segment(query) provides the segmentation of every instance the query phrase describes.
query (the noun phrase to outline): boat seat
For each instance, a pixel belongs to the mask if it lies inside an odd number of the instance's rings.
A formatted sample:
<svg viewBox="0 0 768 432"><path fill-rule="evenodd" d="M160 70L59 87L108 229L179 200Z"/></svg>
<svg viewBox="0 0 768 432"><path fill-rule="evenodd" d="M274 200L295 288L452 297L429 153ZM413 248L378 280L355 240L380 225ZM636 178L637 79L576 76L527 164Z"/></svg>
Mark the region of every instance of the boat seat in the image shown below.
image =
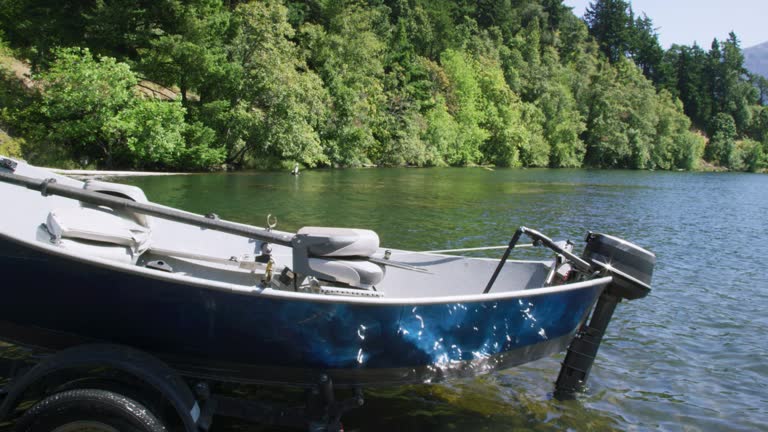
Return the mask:
<svg viewBox="0 0 768 432"><path fill-rule="evenodd" d="M344 284L354 287L369 289L383 279L385 271L381 266L364 260L376 253L379 247L379 238L375 231L360 229L321 227L304 227L297 232L296 241L298 248L294 246L294 270L303 275L312 276L322 280Z"/></svg>
<svg viewBox="0 0 768 432"><path fill-rule="evenodd" d="M296 233L305 236L308 246L308 253L310 257L370 257L379 249L379 237L374 231L361 229L321 227L303 227Z"/></svg>
<svg viewBox="0 0 768 432"><path fill-rule="evenodd" d="M90 191L108 194L117 197L129 199L139 203L148 203L149 201L141 188L134 186L95 180L85 180L83 189ZM140 225L150 229L150 217L146 215L133 212L129 210L120 210L120 213L133 219ZM84 207L90 207L90 205L84 205Z"/></svg>
<svg viewBox="0 0 768 432"><path fill-rule="evenodd" d="M135 259L142 253L149 248L151 230L149 228L142 226L131 220L116 213L110 209L102 207L93 208L89 207L69 207L52 210L49 214L45 225L47 230L53 237L55 241L60 242L64 239L86 242L92 244L116 245L128 248ZM63 241L63 247L68 243Z"/></svg>
<svg viewBox="0 0 768 432"><path fill-rule="evenodd" d="M58 244L62 249L66 249L79 255L102 258L107 260L121 262L127 264L135 264L138 257L134 253L130 247L118 245L116 245L79 240L61 239Z"/></svg>
<svg viewBox="0 0 768 432"><path fill-rule="evenodd" d="M360 288L369 289L383 280L384 276L384 269L380 266L371 262L364 260L309 258L308 263L310 269L320 278L327 281L345 284L351 286Z"/></svg>

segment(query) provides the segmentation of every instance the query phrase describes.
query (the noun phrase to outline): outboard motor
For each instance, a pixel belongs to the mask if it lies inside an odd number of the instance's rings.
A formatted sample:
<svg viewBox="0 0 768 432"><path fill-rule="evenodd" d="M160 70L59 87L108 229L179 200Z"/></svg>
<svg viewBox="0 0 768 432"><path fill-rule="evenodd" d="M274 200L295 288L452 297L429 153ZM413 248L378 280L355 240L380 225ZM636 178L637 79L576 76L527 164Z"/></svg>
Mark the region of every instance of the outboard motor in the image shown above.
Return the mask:
<svg viewBox="0 0 768 432"><path fill-rule="evenodd" d="M582 257L595 270L612 277L613 281L600 296L588 324L582 327L571 342L555 386L555 397L559 399L572 399L578 391L582 390L586 383L600 344L616 307L622 299L633 300L647 296L651 290L650 283L656 258L654 254L638 246L619 238L604 234L589 232L586 238L586 244Z"/></svg>
<svg viewBox="0 0 768 432"><path fill-rule="evenodd" d="M608 275L613 276L613 283L607 288L620 298L631 300L646 297L651 290L650 283L656 258L654 254L636 245L619 238L604 234L589 232L586 238L586 245L582 257L596 269L601 269Z"/></svg>

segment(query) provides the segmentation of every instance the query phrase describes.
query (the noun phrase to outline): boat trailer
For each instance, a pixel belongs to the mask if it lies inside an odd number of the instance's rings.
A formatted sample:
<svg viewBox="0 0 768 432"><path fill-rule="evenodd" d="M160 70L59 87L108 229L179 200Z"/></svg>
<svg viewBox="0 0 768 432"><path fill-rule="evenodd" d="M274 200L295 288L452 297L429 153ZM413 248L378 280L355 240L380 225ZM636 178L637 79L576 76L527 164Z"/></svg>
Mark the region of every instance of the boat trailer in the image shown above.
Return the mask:
<svg viewBox="0 0 768 432"><path fill-rule="evenodd" d="M175 430L190 432L206 431L210 429L214 414L266 425L303 429L315 432L343 432L341 420L343 414L364 404L362 389L354 389L351 397L339 401L331 377L321 373L314 387L305 389L305 404L300 406L279 405L212 392L213 382L181 376L158 359L144 352L126 346L93 344L78 346L49 355L37 363L28 359L0 359L0 376L11 377L0 391L0 422L15 421L17 430L36 432L74 423L76 414L83 417L78 421L89 426L89 430L106 431L120 430L121 425L139 426L138 430L152 432ZM137 423L136 412L142 412L152 420ZM91 418L91 412L108 413L107 417ZM27 411L20 408L30 401L37 401Z"/></svg>

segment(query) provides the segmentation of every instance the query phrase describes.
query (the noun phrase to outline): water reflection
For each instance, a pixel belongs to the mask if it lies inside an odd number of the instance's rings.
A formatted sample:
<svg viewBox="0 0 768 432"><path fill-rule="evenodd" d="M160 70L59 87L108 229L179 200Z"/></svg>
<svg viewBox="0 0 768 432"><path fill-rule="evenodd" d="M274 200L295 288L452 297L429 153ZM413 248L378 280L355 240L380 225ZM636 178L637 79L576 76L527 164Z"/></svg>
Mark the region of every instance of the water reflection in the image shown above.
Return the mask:
<svg viewBox="0 0 768 432"><path fill-rule="evenodd" d="M359 427L367 431L401 430L406 431L440 431L473 430L508 431L513 430L530 431L597 430L619 430L619 425L614 418L583 406L580 402L559 403L537 398L504 386L514 384L514 380L506 379L507 383L500 382L495 375L471 380L459 380L451 383L428 386L412 386L396 389L370 391L364 408L346 418L345 425L349 428ZM376 415L376 424L366 421ZM574 425L581 425L575 430Z"/></svg>

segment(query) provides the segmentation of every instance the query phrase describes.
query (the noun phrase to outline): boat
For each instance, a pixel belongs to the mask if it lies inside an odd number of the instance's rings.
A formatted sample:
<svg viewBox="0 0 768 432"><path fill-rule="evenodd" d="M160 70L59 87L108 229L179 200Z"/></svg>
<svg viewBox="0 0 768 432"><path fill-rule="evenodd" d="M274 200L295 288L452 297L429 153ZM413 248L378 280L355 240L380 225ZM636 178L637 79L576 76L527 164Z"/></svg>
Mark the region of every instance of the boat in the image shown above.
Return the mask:
<svg viewBox="0 0 768 432"><path fill-rule="evenodd" d="M610 313L618 300L640 298L648 294L655 256L641 247L610 235L589 233L583 254L575 255L571 242L556 242L535 230L523 227L515 231L501 259L468 257L446 252L416 252L382 247L375 231L353 228L306 227L292 233L277 230L272 221L264 228L226 221L213 214L199 215L150 202L139 187L95 180L76 180L13 158L0 157L0 279L0 339L17 345L53 352L89 343L119 344L153 354L184 376L247 383L307 386L315 384L320 373L330 376L337 387L360 387L432 382L454 377L473 376L530 362L565 350L595 310L599 299L612 298ZM508 257L524 235L552 251L551 259L514 261Z"/></svg>

